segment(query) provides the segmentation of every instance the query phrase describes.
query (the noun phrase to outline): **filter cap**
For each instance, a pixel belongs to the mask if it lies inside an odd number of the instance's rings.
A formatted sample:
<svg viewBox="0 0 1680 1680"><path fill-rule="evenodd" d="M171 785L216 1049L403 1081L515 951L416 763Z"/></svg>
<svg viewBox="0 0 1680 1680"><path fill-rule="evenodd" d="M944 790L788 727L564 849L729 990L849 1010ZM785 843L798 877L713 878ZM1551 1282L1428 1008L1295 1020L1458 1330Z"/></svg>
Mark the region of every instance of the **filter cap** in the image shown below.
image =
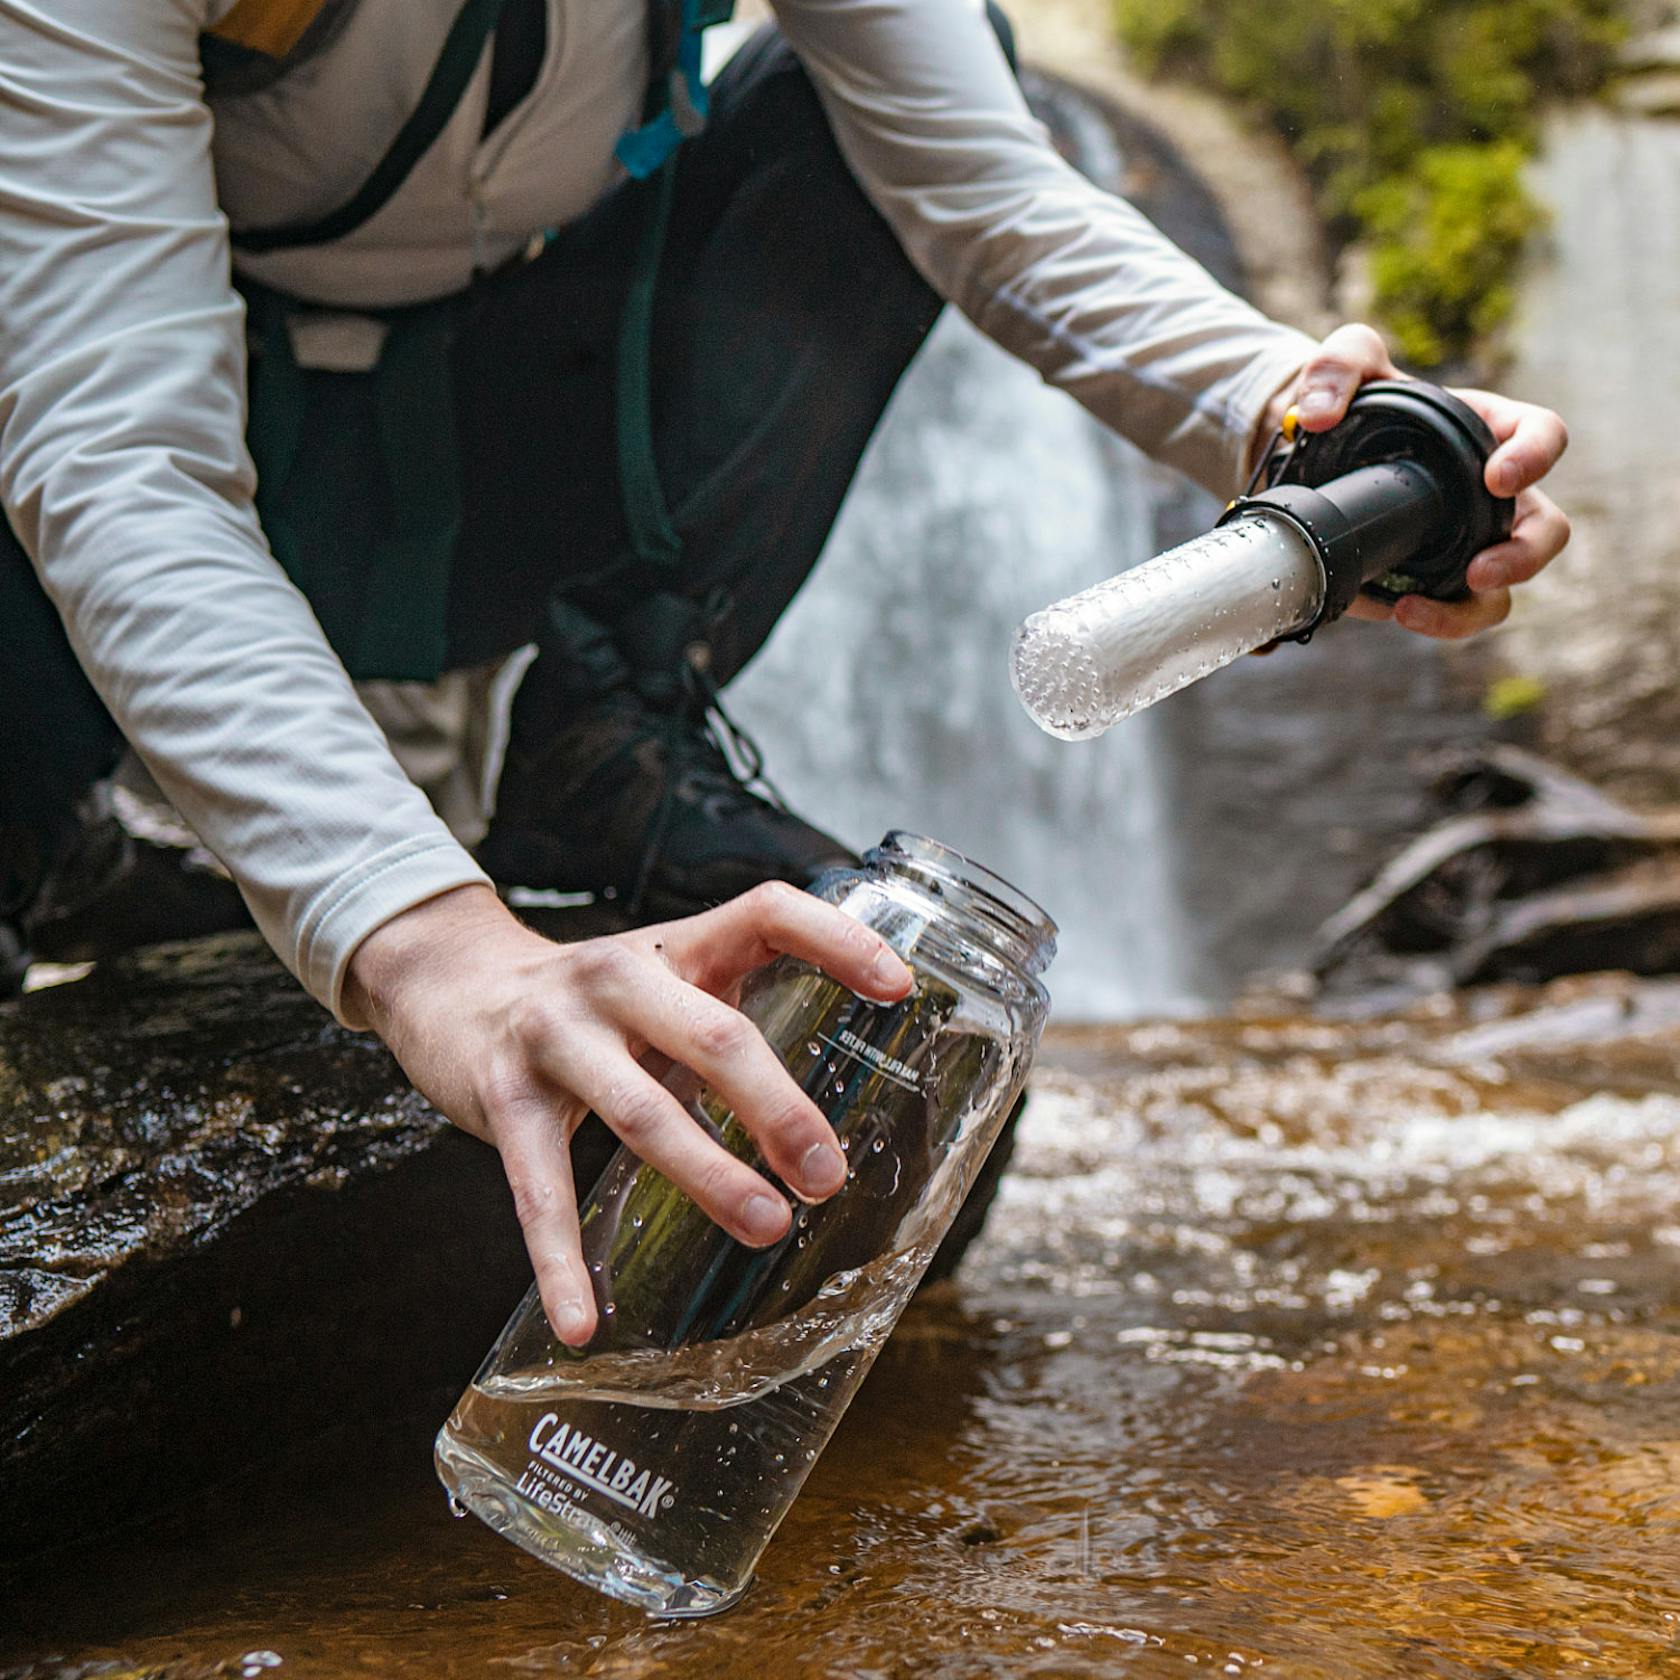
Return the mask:
<svg viewBox="0 0 1680 1680"><path fill-rule="evenodd" d="M1325 433L1300 433L1272 482L1318 489L1358 469L1393 462L1414 463L1428 472L1441 490L1440 515L1419 545L1414 558L1362 584L1365 593L1390 602L1412 593L1450 602L1468 595L1465 573L1478 552L1510 537L1515 517L1515 500L1494 496L1486 489L1484 469L1499 443L1483 419L1462 400L1438 386L1419 381L1380 380L1362 386L1342 421Z"/></svg>

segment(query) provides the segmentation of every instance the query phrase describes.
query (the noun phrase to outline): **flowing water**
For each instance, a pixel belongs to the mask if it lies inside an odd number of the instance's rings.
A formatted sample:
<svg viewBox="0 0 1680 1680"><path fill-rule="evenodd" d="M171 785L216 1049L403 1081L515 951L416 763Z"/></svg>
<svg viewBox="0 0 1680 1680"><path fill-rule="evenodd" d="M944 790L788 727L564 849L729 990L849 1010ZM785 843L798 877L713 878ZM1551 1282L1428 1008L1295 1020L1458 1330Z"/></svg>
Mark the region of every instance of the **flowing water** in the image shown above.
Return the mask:
<svg viewBox="0 0 1680 1680"><path fill-rule="evenodd" d="M1017 1165L991 1226L956 1282L912 1303L772 1546L743 1605L704 1624L655 1624L568 1581L471 1521L453 1522L425 1460L446 1396L382 1431L306 1443L174 1520L44 1564L0 1613L0 1672L145 1675L172 1680L213 1673L474 1675L932 1678L1218 1674L1315 1680L1680 1674L1680 986L1565 987L1537 1000L1484 999L1395 1021L1186 1023L1054 1033L1041 1061Z"/></svg>

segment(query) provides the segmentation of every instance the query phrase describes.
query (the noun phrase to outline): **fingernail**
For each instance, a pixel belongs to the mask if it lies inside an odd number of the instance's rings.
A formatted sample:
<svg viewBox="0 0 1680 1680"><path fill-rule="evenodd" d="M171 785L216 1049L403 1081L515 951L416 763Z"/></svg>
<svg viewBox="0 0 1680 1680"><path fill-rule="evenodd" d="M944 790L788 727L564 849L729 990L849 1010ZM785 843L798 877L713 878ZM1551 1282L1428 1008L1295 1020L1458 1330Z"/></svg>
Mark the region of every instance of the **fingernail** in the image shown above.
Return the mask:
<svg viewBox="0 0 1680 1680"><path fill-rule="evenodd" d="M760 1244L770 1244L781 1236L788 1220L788 1209L784 1202L767 1193L755 1193L749 1197L742 1210L741 1225L751 1241Z"/></svg>
<svg viewBox="0 0 1680 1680"><path fill-rule="evenodd" d="M587 1323L587 1314L580 1302L570 1301L559 1305L554 1317L554 1326L562 1341L569 1342L581 1336Z"/></svg>
<svg viewBox="0 0 1680 1680"><path fill-rule="evenodd" d="M1438 612L1426 603L1414 598L1403 599L1396 607L1395 616L1406 629L1422 631L1432 628L1438 620Z"/></svg>
<svg viewBox="0 0 1680 1680"><path fill-rule="evenodd" d="M1339 407L1338 395L1333 391L1322 387L1304 391L1296 404L1302 419L1308 421L1325 418L1335 413Z"/></svg>
<svg viewBox="0 0 1680 1680"><path fill-rule="evenodd" d="M878 955L873 966L872 975L877 986L884 991L901 991L913 979L907 967L897 955L889 950L883 949Z"/></svg>
<svg viewBox="0 0 1680 1680"><path fill-rule="evenodd" d="M1505 496L1513 494L1518 487L1520 476L1520 469L1515 462L1508 461L1500 463L1493 468L1490 477L1495 494Z"/></svg>
<svg viewBox="0 0 1680 1680"><path fill-rule="evenodd" d="M798 1172L800 1183L807 1193L821 1197L833 1194L845 1182L847 1170L845 1158L832 1143L824 1141L813 1144L802 1158Z"/></svg>

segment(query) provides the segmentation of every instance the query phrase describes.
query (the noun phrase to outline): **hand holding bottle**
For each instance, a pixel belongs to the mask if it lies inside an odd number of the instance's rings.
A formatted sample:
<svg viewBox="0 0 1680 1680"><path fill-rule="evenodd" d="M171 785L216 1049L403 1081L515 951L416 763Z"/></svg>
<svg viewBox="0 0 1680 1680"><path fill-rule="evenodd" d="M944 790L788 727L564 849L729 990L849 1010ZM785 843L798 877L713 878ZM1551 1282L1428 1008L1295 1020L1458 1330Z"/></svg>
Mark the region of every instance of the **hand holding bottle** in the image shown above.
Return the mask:
<svg viewBox="0 0 1680 1680"><path fill-rule="evenodd" d="M909 992L912 975L883 938L831 905L775 882L701 915L619 935L561 946L524 927L485 886L460 887L395 917L364 941L353 958L344 996L347 1019L377 1031L421 1092L461 1128L496 1145L502 1158L550 1321L562 1342L581 1346L594 1332L597 1312L581 1254L568 1142L580 1121L593 1109L621 1139L687 1193L723 1228L749 1246L765 1246L785 1235L791 1216L787 1201L762 1176L710 1139L638 1059L650 1048L697 1072L729 1102L776 1174L800 1196L823 1201L845 1182L846 1165L826 1119L731 1000L744 976L783 952L806 959L864 997L893 1003Z"/></svg>

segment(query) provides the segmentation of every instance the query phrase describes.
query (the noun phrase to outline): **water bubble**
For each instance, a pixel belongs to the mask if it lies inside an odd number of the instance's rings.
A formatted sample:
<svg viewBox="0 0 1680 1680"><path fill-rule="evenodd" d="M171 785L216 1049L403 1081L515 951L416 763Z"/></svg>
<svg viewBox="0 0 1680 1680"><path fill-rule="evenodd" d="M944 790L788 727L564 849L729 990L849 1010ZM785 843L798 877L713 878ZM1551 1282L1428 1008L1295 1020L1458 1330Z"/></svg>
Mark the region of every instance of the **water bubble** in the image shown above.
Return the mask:
<svg viewBox="0 0 1680 1680"><path fill-rule="evenodd" d="M884 1139L877 1137L871 1142L871 1152L877 1154L881 1153L884 1148Z"/></svg>
<svg viewBox="0 0 1680 1680"><path fill-rule="evenodd" d="M806 1047L807 1053L814 1057L821 1055L821 1046L817 1040L813 1039L807 1042Z"/></svg>
<svg viewBox="0 0 1680 1680"><path fill-rule="evenodd" d="M468 1508L458 1497L452 1494L449 1498L448 1502L450 1513L454 1518L459 1519L466 1517L469 1513Z"/></svg>

